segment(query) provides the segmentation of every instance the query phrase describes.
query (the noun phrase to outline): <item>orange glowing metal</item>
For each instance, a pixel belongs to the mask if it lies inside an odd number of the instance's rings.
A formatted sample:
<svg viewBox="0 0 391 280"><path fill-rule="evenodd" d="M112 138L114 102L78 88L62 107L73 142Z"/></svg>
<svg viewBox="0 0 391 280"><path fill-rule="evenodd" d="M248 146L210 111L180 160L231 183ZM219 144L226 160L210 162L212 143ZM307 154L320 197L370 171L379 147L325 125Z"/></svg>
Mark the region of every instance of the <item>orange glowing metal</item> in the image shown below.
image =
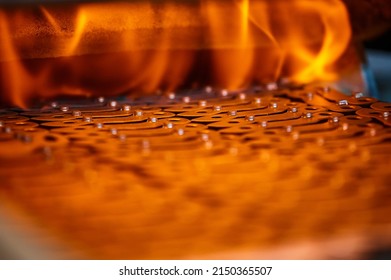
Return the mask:
<svg viewBox="0 0 391 280"><path fill-rule="evenodd" d="M85 95L106 95L125 94L137 92L152 93L157 90L170 91L182 87L207 84L229 89L241 88L256 83L274 82L282 78L293 82L304 83L335 80L339 78L334 67L346 50L351 38L348 15L344 5L340 0L327 0L311 1L307 0L275 1L250 0L210 1L203 0L184 3L173 1L164 2L100 3L80 4L65 8L53 6L14 10L3 8L0 13L1 33L0 66L2 70L0 85L2 101L20 106L27 106L32 98L52 98L58 94Z"/></svg>

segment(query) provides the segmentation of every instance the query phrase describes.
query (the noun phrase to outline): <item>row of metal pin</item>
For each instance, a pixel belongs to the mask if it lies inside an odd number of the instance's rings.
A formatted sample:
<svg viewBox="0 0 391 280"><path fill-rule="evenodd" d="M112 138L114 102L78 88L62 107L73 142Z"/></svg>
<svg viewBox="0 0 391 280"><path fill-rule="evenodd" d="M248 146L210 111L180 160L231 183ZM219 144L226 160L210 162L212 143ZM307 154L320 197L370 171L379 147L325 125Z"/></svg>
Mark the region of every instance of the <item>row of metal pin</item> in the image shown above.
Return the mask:
<svg viewBox="0 0 391 280"><path fill-rule="evenodd" d="M279 89L276 83L270 83L265 86L266 89L270 91ZM226 97L230 95L230 91L226 90L227 89L223 89L218 92L221 97ZM167 98L171 100L177 99L177 95L174 91L167 94ZM240 91L237 95L240 100L245 100L247 97L246 93ZM361 92L357 92L353 94L354 98L358 99L364 97L364 94ZM191 103L191 96L184 96L181 100L185 103ZM203 91L207 93L211 93L215 92L212 87L208 86ZM104 104L107 100L103 97L98 97L97 100L100 104ZM342 106L344 105L348 105L348 100L339 100L338 105ZM117 107L117 101L109 101L109 106L114 108ZM314 94L312 91L307 91L307 99L312 99ZM69 110L69 106L61 106L61 110L65 112ZM58 102L52 102L51 105L54 108L58 108ZM325 87L321 89L325 92L330 91L330 87ZM201 106L206 106L201 103L207 101L200 101L200 107ZM260 103L260 98L257 98L255 102Z"/></svg>
<svg viewBox="0 0 391 280"><path fill-rule="evenodd" d="M109 101L108 106L112 108L118 108L118 101ZM122 105L121 111L131 112L131 105ZM347 100L341 100L337 104L341 106L345 106L349 104ZM77 110L72 112L74 116L78 117L82 117L82 112ZM244 93L240 93L238 96L240 100L245 100L248 96ZM69 106L61 106L60 109L63 112L69 112L70 109ZM207 106L207 100L202 100L197 104L202 107ZM192 98L186 96L181 100L186 103L190 103ZM144 111L140 110L136 110L134 113L135 116L142 116ZM278 102L272 102L268 105L272 108L278 108ZM237 116L237 111L233 110L228 111L228 115L233 116ZM88 116L84 116L83 119L86 122L92 122L92 117ZM308 112L302 116L306 118L312 118L312 112ZM222 107L218 105L213 106L214 111L221 111ZM223 89L220 94L223 96L228 96L229 92ZM263 100L259 97L254 98L254 102L259 104ZM98 102L103 104L107 101L102 97L98 98ZM298 111L297 107L293 107L289 109L292 113L296 113ZM253 116L249 116L245 118L250 122L254 121L255 117ZM267 121L263 121L259 124L264 128L268 127L267 126ZM342 130L347 130L349 125L345 122L342 126ZM358 98L364 97L362 93L357 93L353 97ZM157 122L158 118L152 117L148 119L151 122ZM170 99L175 99L176 97L175 93L170 93L169 96ZM388 118L390 112L383 112L383 117ZM96 126L98 128L103 128L103 123L97 123ZM287 127L287 132L292 132L292 126ZM58 107L58 104L54 103L53 102L52 107ZM313 96L313 92L309 92L308 95L309 97ZM334 117L334 122L338 122L338 117ZM210 87L209 91L213 91Z"/></svg>

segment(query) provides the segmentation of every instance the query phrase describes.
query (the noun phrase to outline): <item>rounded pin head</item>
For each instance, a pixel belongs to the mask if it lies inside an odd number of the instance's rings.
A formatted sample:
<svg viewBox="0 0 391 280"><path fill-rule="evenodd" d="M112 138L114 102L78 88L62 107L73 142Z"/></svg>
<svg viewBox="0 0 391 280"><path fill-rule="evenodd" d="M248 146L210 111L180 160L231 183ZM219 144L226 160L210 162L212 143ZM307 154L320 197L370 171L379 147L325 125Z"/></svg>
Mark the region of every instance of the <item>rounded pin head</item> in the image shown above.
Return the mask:
<svg viewBox="0 0 391 280"><path fill-rule="evenodd" d="M300 137L300 133L297 131L293 131L292 134L292 139L294 140L298 140Z"/></svg>
<svg viewBox="0 0 391 280"><path fill-rule="evenodd" d="M318 137L316 140L317 145L320 146L324 146L325 142L325 139L322 137Z"/></svg>
<svg viewBox="0 0 391 280"><path fill-rule="evenodd" d="M214 107L213 105L213 110L216 111L221 111L222 107L219 105L215 105Z"/></svg>
<svg viewBox="0 0 391 280"><path fill-rule="evenodd" d="M228 113L229 116L236 116L237 115L237 111L235 110L230 110Z"/></svg>
<svg viewBox="0 0 391 280"><path fill-rule="evenodd" d="M123 105L122 108L123 111L128 112L131 110L131 106L129 105Z"/></svg>
<svg viewBox="0 0 391 280"><path fill-rule="evenodd" d="M168 95L168 99L173 100L176 98L176 94L174 92L170 92Z"/></svg>
<svg viewBox="0 0 391 280"><path fill-rule="evenodd" d="M119 136L118 134L118 139L122 142L124 142L127 138L128 137L124 134L120 134Z"/></svg>
<svg viewBox="0 0 391 280"><path fill-rule="evenodd" d="M198 104L199 106L203 107L207 106L207 101L205 100L200 100Z"/></svg>
<svg viewBox="0 0 391 280"><path fill-rule="evenodd" d="M260 104L262 102L262 98L260 97L256 97L255 96L254 101L256 104Z"/></svg>
<svg viewBox="0 0 391 280"><path fill-rule="evenodd" d="M361 92L356 92L355 94L354 92L354 97L357 99L364 97L364 94Z"/></svg>
<svg viewBox="0 0 391 280"><path fill-rule="evenodd" d="M112 128L110 131L111 134L113 135L117 135L118 134L118 130L116 128Z"/></svg>
<svg viewBox="0 0 391 280"><path fill-rule="evenodd" d="M224 89L222 90L221 90L220 94L223 98L224 97L228 96L229 92L228 94L228 90Z"/></svg>
<svg viewBox="0 0 391 280"><path fill-rule="evenodd" d="M274 102L272 102L271 104L270 102L270 107L276 109L274 108L278 108L278 103Z"/></svg>
<svg viewBox="0 0 391 280"><path fill-rule="evenodd" d="M208 133L202 133L201 135L201 139L204 141L208 141L210 138Z"/></svg>
<svg viewBox="0 0 391 280"><path fill-rule="evenodd" d="M190 103L191 99L189 96L184 96L186 97L182 97L184 98L182 99L184 103Z"/></svg>
<svg viewBox="0 0 391 280"><path fill-rule="evenodd" d="M339 106L345 106L349 105L348 101L346 100L340 100L338 103Z"/></svg>
<svg viewBox="0 0 391 280"><path fill-rule="evenodd" d="M335 117L331 118L331 121L334 123L338 123L339 121L339 120L338 116L333 116Z"/></svg>
<svg viewBox="0 0 391 280"><path fill-rule="evenodd" d="M185 132L184 129L180 128L177 130L178 135L182 136L182 134L183 136Z"/></svg>
<svg viewBox="0 0 391 280"><path fill-rule="evenodd" d="M79 117L83 114L81 113L83 112L77 110L73 111L73 114L72 112L73 116L78 117Z"/></svg>
<svg viewBox="0 0 391 280"><path fill-rule="evenodd" d="M240 93L239 95L239 99L241 100L245 100L247 97L248 96L244 93Z"/></svg>
<svg viewBox="0 0 391 280"><path fill-rule="evenodd" d="M205 88L205 92L208 93L212 93L213 92L213 88L210 86L206 86Z"/></svg>
<svg viewBox="0 0 391 280"><path fill-rule="evenodd" d="M92 122L92 117L90 116L85 116L83 119L84 122Z"/></svg>
<svg viewBox="0 0 391 280"><path fill-rule="evenodd" d="M251 115L249 116L248 117L247 115L246 120L251 122L255 120L255 116Z"/></svg>
<svg viewBox="0 0 391 280"><path fill-rule="evenodd" d="M266 86L266 89L272 91L272 90L276 90L278 89L278 85L274 82L270 82L272 83L268 83Z"/></svg>

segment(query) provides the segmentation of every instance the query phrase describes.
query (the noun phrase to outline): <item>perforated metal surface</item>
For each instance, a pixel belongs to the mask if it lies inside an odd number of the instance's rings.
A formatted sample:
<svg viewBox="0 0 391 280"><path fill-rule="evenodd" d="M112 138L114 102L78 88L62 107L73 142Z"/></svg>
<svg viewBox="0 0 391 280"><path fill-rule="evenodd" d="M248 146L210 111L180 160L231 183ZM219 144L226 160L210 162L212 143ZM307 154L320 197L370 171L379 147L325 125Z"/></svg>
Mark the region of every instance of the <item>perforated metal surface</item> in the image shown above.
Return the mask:
<svg viewBox="0 0 391 280"><path fill-rule="evenodd" d="M304 241L329 240L359 235L362 239L359 245L367 251L391 245L391 172L390 167L391 141L391 104L357 94L348 96L327 88L309 88L237 92L215 91L209 88L204 91L129 99L105 100L59 101L37 109L5 109L0 112L1 126L0 141L0 199L15 202L32 215L38 224L63 240L66 244L83 252L87 258L151 258L248 257L249 255L234 252L259 252ZM335 257L343 256L343 247L327 253Z"/></svg>

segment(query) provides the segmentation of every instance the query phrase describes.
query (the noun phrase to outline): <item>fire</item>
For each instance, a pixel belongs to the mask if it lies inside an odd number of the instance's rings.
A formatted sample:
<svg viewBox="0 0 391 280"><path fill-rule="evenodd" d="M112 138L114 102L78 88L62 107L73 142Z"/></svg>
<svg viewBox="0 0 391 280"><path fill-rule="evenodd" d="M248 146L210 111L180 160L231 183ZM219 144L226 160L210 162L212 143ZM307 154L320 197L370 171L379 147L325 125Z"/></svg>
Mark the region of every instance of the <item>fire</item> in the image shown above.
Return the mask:
<svg viewBox="0 0 391 280"><path fill-rule="evenodd" d="M107 95L153 93L158 90L166 92L186 87L210 85L221 88L238 89L255 84L274 82L282 79L297 83L306 83L337 80L338 76L335 66L346 50L351 40L351 32L347 10L341 0L293 0L289 1L241 0L199 0L195 1L156 1L94 3L60 6L49 5L16 9L11 7L0 9L0 65L1 69L0 86L0 100L4 103L25 107L34 99L46 99L61 95Z"/></svg>

